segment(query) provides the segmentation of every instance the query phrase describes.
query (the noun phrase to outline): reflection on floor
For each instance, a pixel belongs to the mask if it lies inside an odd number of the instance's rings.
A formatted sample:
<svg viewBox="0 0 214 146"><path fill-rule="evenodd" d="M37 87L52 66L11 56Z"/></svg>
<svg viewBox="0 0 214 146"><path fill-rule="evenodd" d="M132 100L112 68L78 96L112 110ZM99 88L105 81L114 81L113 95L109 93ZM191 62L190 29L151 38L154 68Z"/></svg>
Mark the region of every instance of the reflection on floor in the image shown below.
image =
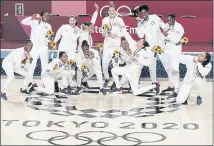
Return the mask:
<svg viewBox="0 0 214 146"><path fill-rule="evenodd" d="M8 101L1 100L1 137L3 145L9 144L44 145L56 144L57 145L117 145L144 145L148 144L157 145L167 144L174 145L190 144L193 145L199 144L204 145L212 144L212 113L212 82L208 82L202 93L203 103L200 107L196 105L196 98L194 93L191 94L187 105L180 105L176 104L173 98L167 99L168 95L162 96L156 96L151 91L140 96L134 96L130 93L120 94L121 95L112 94L102 95L95 93L85 93L75 96L70 96L66 98L57 98L57 94L50 96L43 96L35 93L30 96L19 94L19 85L22 85L22 79L16 79L12 84L8 92ZM141 86L151 85L150 81L142 81ZM167 82L163 81L161 84L162 88L167 88ZM96 81L90 81L88 85L96 86ZM3 79L0 85L3 85L5 80Z"/></svg>

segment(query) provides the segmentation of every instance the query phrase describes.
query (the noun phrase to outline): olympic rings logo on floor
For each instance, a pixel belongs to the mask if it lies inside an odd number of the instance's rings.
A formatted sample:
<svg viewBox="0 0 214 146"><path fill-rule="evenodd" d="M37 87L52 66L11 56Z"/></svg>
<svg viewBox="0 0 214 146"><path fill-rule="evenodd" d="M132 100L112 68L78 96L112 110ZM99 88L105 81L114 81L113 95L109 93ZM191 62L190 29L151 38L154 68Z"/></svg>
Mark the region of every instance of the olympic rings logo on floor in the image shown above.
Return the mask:
<svg viewBox="0 0 214 146"><path fill-rule="evenodd" d="M65 143L68 143L69 142L66 140L70 139L69 141L74 141L75 139L75 145L87 145L92 143L102 145L107 145L108 142L110 142L109 144L113 141L121 139L125 141L123 142L129 145L140 145L144 143L151 143L160 142L165 140L168 138L164 135L159 133L151 132L132 132L124 134L120 136L114 133L105 131L86 131L74 134L74 135L69 134L69 133L64 131L50 130L42 130L38 131L34 131L26 134L26 137L32 140L46 141L47 143L55 145L63 145L63 139ZM56 133L57 133L57 136L52 136L45 139L43 138L39 138L38 134L39 135L42 137L44 137L44 135L52 135ZM104 137L98 138L95 138L98 140L93 140L95 139L90 137L93 135L93 138L96 132L99 137L101 135ZM153 138L154 139L150 140L146 139L144 140L142 139L147 137L149 136ZM76 144L79 140L80 144ZM140 136L142 138L138 139L140 138L136 138ZM104 134L106 134L106 136L103 136ZM60 144L60 140L62 143ZM80 143L82 142L84 142L84 143Z"/></svg>
<svg viewBox="0 0 214 146"><path fill-rule="evenodd" d="M48 111L50 114L60 116L79 116L87 118L91 118L100 117L111 119L123 116L130 116L136 118L153 116L157 114L169 112L174 112L180 109L179 107L181 106L180 104L176 104L174 100L163 98L150 97L141 99L148 101L144 106L138 107L134 107L128 110L124 111L116 108L107 110L108 111L101 111L93 108L91 109L79 109L74 105L66 105L63 103L68 103L65 100L55 99L45 96L41 96L39 97L29 97L33 99L33 102L29 103L28 106L29 107L35 110L37 110ZM34 102L38 103L37 102L37 100L40 104L38 105L34 103Z"/></svg>

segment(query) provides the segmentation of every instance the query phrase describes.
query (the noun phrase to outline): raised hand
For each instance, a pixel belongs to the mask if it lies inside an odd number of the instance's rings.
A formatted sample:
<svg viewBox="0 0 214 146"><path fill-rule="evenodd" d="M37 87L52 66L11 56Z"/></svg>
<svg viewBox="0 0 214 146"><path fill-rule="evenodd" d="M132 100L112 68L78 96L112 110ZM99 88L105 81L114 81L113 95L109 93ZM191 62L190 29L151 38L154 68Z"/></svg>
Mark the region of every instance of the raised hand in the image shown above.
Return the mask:
<svg viewBox="0 0 214 146"><path fill-rule="evenodd" d="M94 6L96 9L97 12L99 9L99 7L95 2Z"/></svg>
<svg viewBox="0 0 214 146"><path fill-rule="evenodd" d="M32 19L41 19L41 16L38 14L33 14L32 17Z"/></svg>
<svg viewBox="0 0 214 146"><path fill-rule="evenodd" d="M194 57L193 60L193 62L198 63L198 57Z"/></svg>
<svg viewBox="0 0 214 146"><path fill-rule="evenodd" d="M37 14L34 14L30 17L32 17L32 19L36 19Z"/></svg>

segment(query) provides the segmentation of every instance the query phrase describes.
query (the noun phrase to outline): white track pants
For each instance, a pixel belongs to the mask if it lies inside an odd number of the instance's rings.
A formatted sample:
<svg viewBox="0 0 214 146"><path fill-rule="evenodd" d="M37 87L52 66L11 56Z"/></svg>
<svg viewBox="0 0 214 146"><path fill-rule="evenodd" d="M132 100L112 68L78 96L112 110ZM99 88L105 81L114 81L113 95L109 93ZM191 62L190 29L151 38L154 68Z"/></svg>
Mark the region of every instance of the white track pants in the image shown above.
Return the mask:
<svg viewBox="0 0 214 146"><path fill-rule="evenodd" d="M156 77L157 79L156 74L156 63L157 65L156 57L154 57L154 53L150 50L153 49L151 47L147 47L146 50L147 54L148 52L150 63L149 67L150 77L152 81L152 82L156 82Z"/></svg>
<svg viewBox="0 0 214 146"><path fill-rule="evenodd" d="M142 66L136 65L129 65L131 66L120 67L116 67L112 69L112 73L113 79L115 82L117 88L120 88L121 86L119 79L119 75L122 75L127 77L129 81L134 95L139 95L144 93L156 87L155 85L151 85L147 87L145 87L139 88L139 79L141 74Z"/></svg>
<svg viewBox="0 0 214 146"><path fill-rule="evenodd" d="M109 64L112 59L113 53L115 49L120 49L120 46L109 47L108 45L104 44L103 55L102 61L102 65L104 77L105 79L109 79L109 75L108 70ZM118 65L120 64L116 64L113 60L112 62L113 63L113 67L117 66Z"/></svg>
<svg viewBox="0 0 214 146"><path fill-rule="evenodd" d="M42 79L45 87L36 87L35 90L36 90L43 93L50 94L54 94L54 81L57 80L58 82L59 88L62 89L67 87L68 85L68 77L69 73L66 71L64 70L62 71L57 74L56 75L56 76L49 75L48 73L43 74L43 75Z"/></svg>
<svg viewBox="0 0 214 146"><path fill-rule="evenodd" d="M33 59L31 67L31 82L33 79L34 71L36 67L38 58L40 58L41 62L41 77L44 74L48 64L49 60L48 51L48 47L43 45L38 45L34 44L33 47L32 52L31 50L31 55Z"/></svg>
<svg viewBox="0 0 214 146"><path fill-rule="evenodd" d="M23 89L26 89L29 83L31 74L29 73L31 72L29 72L24 69L19 67L14 67L16 66L12 64L12 63L5 60L3 60L2 65L3 68L6 73L7 77L6 82L4 86L3 92L5 92L8 88L11 83L15 78L14 73L17 73L23 76L25 76Z"/></svg>
<svg viewBox="0 0 214 146"><path fill-rule="evenodd" d="M83 75L82 77L82 72L79 70L77 70L77 83L80 88L81 84L81 81L85 82L89 79L95 74L97 78L100 89L103 87L103 83L102 72L101 67L100 60L96 60L98 61L94 64L92 64L88 65L89 68L88 77L85 77L82 81Z"/></svg>
<svg viewBox="0 0 214 146"><path fill-rule="evenodd" d="M174 59L172 59L174 58L168 55L163 53L164 54L160 54L159 57L162 63L162 64L166 71L168 75L169 85L170 87L174 87L175 88L175 92L177 92L179 87L179 62Z"/></svg>
<svg viewBox="0 0 214 146"><path fill-rule="evenodd" d="M201 90L204 85L205 85L205 81L202 78L198 77L193 81L195 82L184 82L179 90L178 95L176 98L177 103L184 103L186 101L190 94L191 90L192 90L196 91L197 95L197 96L201 94Z"/></svg>

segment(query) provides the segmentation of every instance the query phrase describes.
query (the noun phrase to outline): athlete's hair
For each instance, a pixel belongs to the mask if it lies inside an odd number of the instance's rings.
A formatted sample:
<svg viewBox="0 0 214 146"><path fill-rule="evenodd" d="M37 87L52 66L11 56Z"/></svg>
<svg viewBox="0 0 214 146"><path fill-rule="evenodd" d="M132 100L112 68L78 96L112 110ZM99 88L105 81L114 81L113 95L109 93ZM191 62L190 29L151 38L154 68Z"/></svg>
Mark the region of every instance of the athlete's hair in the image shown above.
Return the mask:
<svg viewBox="0 0 214 146"><path fill-rule="evenodd" d="M206 56L206 59L202 64L204 67L209 63L211 59L211 54L210 56L209 52L205 52Z"/></svg>
<svg viewBox="0 0 214 146"><path fill-rule="evenodd" d="M175 19L176 17L176 15L174 14L168 14L167 16L172 18Z"/></svg>
<svg viewBox="0 0 214 146"><path fill-rule="evenodd" d="M109 4L109 8L113 7L114 9L115 7L116 6L112 3L113 4Z"/></svg>
<svg viewBox="0 0 214 146"><path fill-rule="evenodd" d="M71 17L75 19L76 21L75 25L77 25L77 16L73 15L69 15L71 16L68 18L72 18Z"/></svg>
<svg viewBox="0 0 214 146"><path fill-rule="evenodd" d="M59 58L60 58L65 54L67 53L63 51L60 51L59 54Z"/></svg>
<svg viewBox="0 0 214 146"><path fill-rule="evenodd" d="M48 12L44 11L43 10L40 14L40 16L45 16L43 15L47 13L48 15Z"/></svg>
<svg viewBox="0 0 214 146"><path fill-rule="evenodd" d="M125 38L125 37L121 37L121 41L127 40Z"/></svg>
<svg viewBox="0 0 214 146"><path fill-rule="evenodd" d="M139 11L142 11L143 9L147 11L149 11L149 7L146 5L142 5L139 7Z"/></svg>
<svg viewBox="0 0 214 146"><path fill-rule="evenodd" d="M29 38L26 42L26 44L33 44L33 43Z"/></svg>
<svg viewBox="0 0 214 146"><path fill-rule="evenodd" d="M88 26L88 27L92 25L92 23L90 22L84 22L84 25Z"/></svg>
<svg viewBox="0 0 214 146"><path fill-rule="evenodd" d="M148 47L149 47L149 46L148 42L144 40L143 45L144 47L142 48Z"/></svg>
<svg viewBox="0 0 214 146"><path fill-rule="evenodd" d="M89 45L87 41L85 39L82 43L82 46L81 46L83 50L83 47L85 47L89 48Z"/></svg>

